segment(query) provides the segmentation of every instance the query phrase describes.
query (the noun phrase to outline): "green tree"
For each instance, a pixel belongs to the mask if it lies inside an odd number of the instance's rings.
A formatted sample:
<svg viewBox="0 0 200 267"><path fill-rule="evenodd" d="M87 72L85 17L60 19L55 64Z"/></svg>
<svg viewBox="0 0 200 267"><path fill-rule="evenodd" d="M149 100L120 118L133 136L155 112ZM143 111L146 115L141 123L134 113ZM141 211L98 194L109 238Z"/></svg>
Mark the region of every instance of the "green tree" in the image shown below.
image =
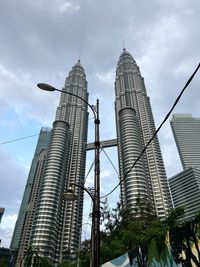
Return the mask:
<svg viewBox="0 0 200 267"><path fill-rule="evenodd" d="M49 259L43 257L39 257L39 262L38 260L37 266L35 263L35 267L53 267L53 266L49 261ZM32 266L34 267L34 265Z"/></svg>
<svg viewBox="0 0 200 267"><path fill-rule="evenodd" d="M200 254L199 245L200 219L200 213L195 216L195 218L190 220L186 221L183 220L184 210L181 208L177 208L179 209L172 210L168 218L169 231L170 245L172 253L174 260L177 264L181 264L183 266L192 267L194 263L196 266L200 266ZM194 253L194 250L196 250L196 253ZM185 257L183 257L183 254L185 254Z"/></svg>
<svg viewBox="0 0 200 267"><path fill-rule="evenodd" d="M91 247L91 240L84 240L81 245L81 249L79 255L79 266L82 267L89 267L90 265L90 259L91 251L90 253Z"/></svg>
<svg viewBox="0 0 200 267"><path fill-rule="evenodd" d="M77 263L63 262L59 264L58 267L76 267L77 265Z"/></svg>
<svg viewBox="0 0 200 267"><path fill-rule="evenodd" d="M159 266L173 266L174 262L183 266L191 267L192 263L200 267L200 252L199 248L200 226L200 212L193 220L187 221L180 220L183 218L184 211L180 208L171 210L166 220L161 220L150 212L151 206L138 196L135 212L137 213L133 216L128 210L123 210L121 206L118 202L116 209L110 209L106 202L102 209L103 217L105 223L103 232L101 232L101 247L100 260L101 264L118 257L127 252L129 256L130 264L134 263L139 267L154 266L155 261L159 262ZM80 253L80 267L89 267L90 251L90 241L86 241ZM196 256L193 251L194 247L196 250ZM182 256L185 252L185 257Z"/></svg>
<svg viewBox="0 0 200 267"><path fill-rule="evenodd" d="M150 212L151 208L147 202L143 199L138 196L136 206L135 215L130 214L128 210L123 210L118 202L117 207L111 211L106 207L107 221L105 228L105 232L102 236L101 253L101 263L102 263L117 257L127 252L128 251L130 263L136 262L138 266L145 267L151 259L149 255L151 241L154 239L154 243L158 251L157 258L161 261L167 254L162 252L166 250L166 236L167 230L166 225L161 222L155 215Z"/></svg>
<svg viewBox="0 0 200 267"><path fill-rule="evenodd" d="M38 267L50 267L54 266L48 261L50 260L44 257L39 256L39 250L38 248L34 248L31 246L29 246L26 251L23 258L22 259L20 265L23 261L24 265L24 267L31 267L29 266Z"/></svg>
<svg viewBox="0 0 200 267"><path fill-rule="evenodd" d="M8 267L9 266L8 261L7 259L3 257L3 258L0 259L0 267Z"/></svg>
<svg viewBox="0 0 200 267"><path fill-rule="evenodd" d="M29 246L22 259L21 260L20 264L24 263L24 266L26 267L31 266L32 263L37 266L36 264L39 262L38 249L35 249L31 246Z"/></svg>

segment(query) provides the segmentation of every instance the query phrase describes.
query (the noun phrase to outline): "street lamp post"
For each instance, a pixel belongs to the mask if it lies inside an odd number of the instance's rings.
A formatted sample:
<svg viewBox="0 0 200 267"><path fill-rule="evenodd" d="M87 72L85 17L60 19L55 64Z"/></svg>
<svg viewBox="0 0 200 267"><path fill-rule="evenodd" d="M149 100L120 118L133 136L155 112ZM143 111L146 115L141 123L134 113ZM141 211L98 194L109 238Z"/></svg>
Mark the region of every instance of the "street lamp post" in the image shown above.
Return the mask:
<svg viewBox="0 0 200 267"><path fill-rule="evenodd" d="M75 183L70 183L68 188L66 192L65 192L63 197L64 197L66 201L73 201L77 200L77 195L75 193L74 188L73 190L72 186L81 188L83 190L89 195L93 203L93 208L95 204L94 193L94 192L93 188L86 188L82 186ZM92 217L91 234L90 251L90 267L91 267L95 266L94 255L95 252L93 248L94 248L94 230L93 215L92 213Z"/></svg>
<svg viewBox="0 0 200 267"><path fill-rule="evenodd" d="M94 194L89 193L87 189L77 185L87 192L90 196L93 202L92 223L92 230L91 235L92 244L91 248L92 254L92 267L99 267L100 265L100 210L100 155L100 134L99 127L100 123L99 116L99 101L97 98L96 106L90 105L86 100L79 96L72 93L60 90L48 84L44 83L40 83L36 85L40 88L40 89L48 91L59 91L59 92L74 96L80 99L88 105L92 111L94 115L95 133L95 140L94 144L95 150L95 160L94 181ZM76 184L73 185L77 186Z"/></svg>
<svg viewBox="0 0 200 267"><path fill-rule="evenodd" d="M100 260L100 254L99 256L100 250L100 146L99 127L100 123L99 116L99 101L97 100L96 108L95 127L95 144L94 142L95 150L95 170L94 191L94 201L92 217L92 230L93 236L92 241L93 245L92 248L94 250L93 255L92 264L94 264L94 267L98 266L99 267L100 265L99 258ZM94 262L95 263L97 264L95 266Z"/></svg>

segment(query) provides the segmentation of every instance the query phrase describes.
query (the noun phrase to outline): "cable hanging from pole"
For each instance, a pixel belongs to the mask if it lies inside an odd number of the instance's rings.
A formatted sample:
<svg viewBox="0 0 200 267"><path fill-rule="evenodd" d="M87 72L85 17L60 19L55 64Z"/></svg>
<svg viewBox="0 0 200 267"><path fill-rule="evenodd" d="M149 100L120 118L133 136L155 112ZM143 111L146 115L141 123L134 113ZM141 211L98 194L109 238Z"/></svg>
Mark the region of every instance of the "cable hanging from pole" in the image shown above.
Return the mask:
<svg viewBox="0 0 200 267"><path fill-rule="evenodd" d="M11 140L5 141L6 142L1 142L0 145L2 145L14 142L22 140L33 137L40 135L38 134L40 133L32 135L19 138Z"/></svg>

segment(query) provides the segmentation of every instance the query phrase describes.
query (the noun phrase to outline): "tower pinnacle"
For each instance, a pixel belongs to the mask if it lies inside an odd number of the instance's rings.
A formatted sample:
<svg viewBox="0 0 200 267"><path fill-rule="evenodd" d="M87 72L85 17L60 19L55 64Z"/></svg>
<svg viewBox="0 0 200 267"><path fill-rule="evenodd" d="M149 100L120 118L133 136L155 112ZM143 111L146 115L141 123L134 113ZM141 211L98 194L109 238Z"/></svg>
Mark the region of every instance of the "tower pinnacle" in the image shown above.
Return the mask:
<svg viewBox="0 0 200 267"><path fill-rule="evenodd" d="M123 42L123 51L126 51L124 39Z"/></svg>

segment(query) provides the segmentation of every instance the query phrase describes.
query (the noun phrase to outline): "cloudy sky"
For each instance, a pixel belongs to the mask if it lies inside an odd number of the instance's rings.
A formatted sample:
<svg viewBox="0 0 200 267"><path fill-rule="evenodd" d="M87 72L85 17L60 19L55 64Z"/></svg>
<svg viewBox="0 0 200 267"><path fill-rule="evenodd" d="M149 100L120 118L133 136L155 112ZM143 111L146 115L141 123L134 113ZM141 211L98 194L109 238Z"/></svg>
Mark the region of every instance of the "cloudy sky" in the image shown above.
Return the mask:
<svg viewBox="0 0 200 267"><path fill-rule="evenodd" d="M127 50L132 54L139 66L146 83L147 91L150 98L157 127L171 107L175 99L187 80L199 63L200 19L199 15L200 7L199 0L154 0L148 1L140 0L7 0L1 0L0 5L0 143L11 140L39 133L41 126L51 127L59 99L59 93L43 92L36 88L37 82L47 82L61 89L66 76L71 68L76 62L79 56L86 72L91 104L95 104L96 99L100 98L101 139L115 138L114 99L114 81L116 65L123 48L123 40ZM37 136L25 140L0 145L0 206L5 207L5 211L0 228L0 237L2 241L2 246L8 247L19 208L31 161L34 153ZM162 151L168 177L180 171L181 167L168 121L159 134ZM200 72L196 76L176 107L175 113L190 113L194 116L200 117ZM102 152L101 168L102 194L106 193L116 185L118 181L117 173ZM89 141L93 141L94 134L92 116L89 122ZM107 152L117 167L116 149L108 149ZM118 190L110 196L109 200L112 204L118 197ZM88 169L91 163L93 155L90 151L88 158ZM87 179L87 185L92 185L92 173ZM88 207L84 217L84 222L87 222ZM88 206L89 200L85 199Z"/></svg>

